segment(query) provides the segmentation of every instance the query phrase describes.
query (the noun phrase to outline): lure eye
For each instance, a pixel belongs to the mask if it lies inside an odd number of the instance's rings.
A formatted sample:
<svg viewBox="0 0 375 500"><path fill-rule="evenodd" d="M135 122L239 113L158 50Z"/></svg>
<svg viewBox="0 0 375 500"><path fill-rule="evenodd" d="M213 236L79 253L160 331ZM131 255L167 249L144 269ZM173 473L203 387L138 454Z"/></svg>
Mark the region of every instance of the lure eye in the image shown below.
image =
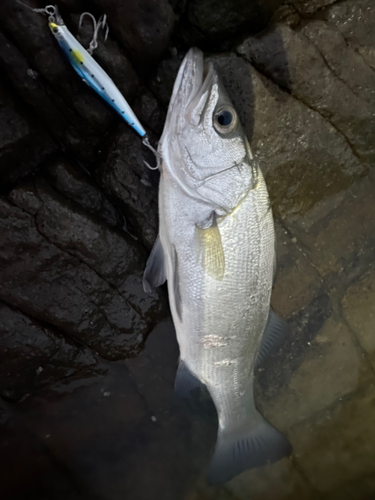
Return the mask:
<svg viewBox="0 0 375 500"><path fill-rule="evenodd" d="M222 134L228 134L234 131L237 127L238 123L238 119L236 111L232 107L228 106L223 106L218 109L215 113L213 119L213 124L216 131Z"/></svg>
<svg viewBox="0 0 375 500"><path fill-rule="evenodd" d="M57 27L53 27L55 28L52 28L52 32L55 34L56 34L60 31L59 30Z"/></svg>

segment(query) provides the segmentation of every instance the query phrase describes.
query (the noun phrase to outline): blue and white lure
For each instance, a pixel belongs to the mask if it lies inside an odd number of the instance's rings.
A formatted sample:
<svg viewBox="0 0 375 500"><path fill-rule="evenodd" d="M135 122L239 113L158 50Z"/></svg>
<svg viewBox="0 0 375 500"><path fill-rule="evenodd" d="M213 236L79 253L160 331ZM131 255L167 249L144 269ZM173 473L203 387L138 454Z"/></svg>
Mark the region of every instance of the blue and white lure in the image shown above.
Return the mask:
<svg viewBox="0 0 375 500"><path fill-rule="evenodd" d="M142 138L142 143L152 151L159 160L159 154L151 145L149 141L145 130L129 105L111 78L94 59L91 54L97 46L97 36L100 28L106 28L105 40L108 35L108 28L105 15L96 22L95 18L89 13L82 14L80 21L80 26L83 15L88 15L93 19L94 25L94 36L87 51L71 33L66 26L58 11L57 6L49 5L42 9L32 8L21 2L18 2L36 12L46 14L48 17L49 28L74 69L86 84L96 91L108 104L118 112L122 117ZM144 163L152 170L156 170L158 166L152 167L146 162Z"/></svg>

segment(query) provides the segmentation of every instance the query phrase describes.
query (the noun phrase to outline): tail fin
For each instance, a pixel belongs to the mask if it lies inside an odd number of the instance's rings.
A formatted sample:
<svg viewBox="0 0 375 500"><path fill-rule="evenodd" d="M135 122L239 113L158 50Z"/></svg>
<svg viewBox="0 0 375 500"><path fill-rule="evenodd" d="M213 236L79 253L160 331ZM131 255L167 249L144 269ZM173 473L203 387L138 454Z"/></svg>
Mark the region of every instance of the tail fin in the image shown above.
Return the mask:
<svg viewBox="0 0 375 500"><path fill-rule="evenodd" d="M219 431L218 438L214 454L209 468L208 481L210 484L221 483L228 481L245 470L264 465L268 463L274 462L288 455L292 452L292 448L286 437L273 427L257 412L257 416L256 421L250 422L248 427L237 430L231 432Z"/></svg>

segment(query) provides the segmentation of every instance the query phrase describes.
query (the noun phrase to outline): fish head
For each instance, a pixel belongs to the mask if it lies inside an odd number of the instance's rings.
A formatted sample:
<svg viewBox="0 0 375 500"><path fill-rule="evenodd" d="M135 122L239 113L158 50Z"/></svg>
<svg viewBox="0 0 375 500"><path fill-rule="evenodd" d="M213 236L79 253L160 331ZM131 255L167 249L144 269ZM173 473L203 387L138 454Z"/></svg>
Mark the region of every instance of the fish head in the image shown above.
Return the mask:
<svg viewBox="0 0 375 500"><path fill-rule="evenodd" d="M255 174L251 162L252 157L250 147L242 127L237 113L212 63L205 64L202 52L198 49L194 48L189 50L182 63L175 83L168 111L165 127L159 144L159 148L165 167L182 188L192 196L199 198L215 205L225 213L232 211L253 185Z"/></svg>

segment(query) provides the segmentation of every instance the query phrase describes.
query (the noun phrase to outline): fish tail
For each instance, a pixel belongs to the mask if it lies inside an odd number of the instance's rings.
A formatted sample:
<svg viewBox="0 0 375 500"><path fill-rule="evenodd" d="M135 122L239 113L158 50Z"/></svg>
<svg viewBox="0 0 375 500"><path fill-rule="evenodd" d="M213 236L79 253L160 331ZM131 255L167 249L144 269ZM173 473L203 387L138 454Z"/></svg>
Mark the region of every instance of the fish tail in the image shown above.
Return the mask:
<svg viewBox="0 0 375 500"><path fill-rule="evenodd" d="M224 430L219 429L218 437L213 457L209 467L208 480L210 484L222 483L228 481L245 470L264 465L268 463L274 462L288 455L292 452L292 448L287 438L265 420L254 407L253 414L247 424L237 429Z"/></svg>

